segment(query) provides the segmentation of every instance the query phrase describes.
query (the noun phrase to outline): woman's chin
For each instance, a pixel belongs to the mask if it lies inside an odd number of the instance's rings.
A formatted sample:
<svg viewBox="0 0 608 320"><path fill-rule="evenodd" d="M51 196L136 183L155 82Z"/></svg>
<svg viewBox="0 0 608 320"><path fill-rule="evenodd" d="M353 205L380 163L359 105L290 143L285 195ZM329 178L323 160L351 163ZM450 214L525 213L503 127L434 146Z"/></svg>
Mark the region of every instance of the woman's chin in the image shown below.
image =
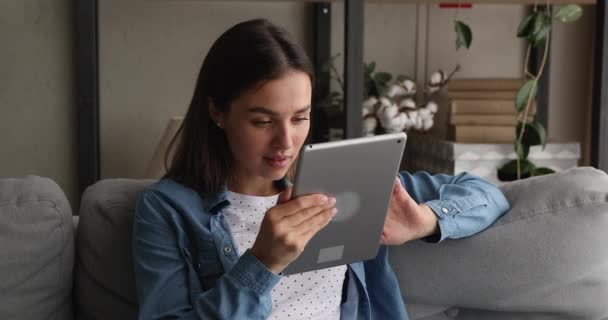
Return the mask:
<svg viewBox="0 0 608 320"><path fill-rule="evenodd" d="M274 181L279 180L285 177L287 173L287 170L283 170L279 171L278 170L272 173L271 173L269 178Z"/></svg>

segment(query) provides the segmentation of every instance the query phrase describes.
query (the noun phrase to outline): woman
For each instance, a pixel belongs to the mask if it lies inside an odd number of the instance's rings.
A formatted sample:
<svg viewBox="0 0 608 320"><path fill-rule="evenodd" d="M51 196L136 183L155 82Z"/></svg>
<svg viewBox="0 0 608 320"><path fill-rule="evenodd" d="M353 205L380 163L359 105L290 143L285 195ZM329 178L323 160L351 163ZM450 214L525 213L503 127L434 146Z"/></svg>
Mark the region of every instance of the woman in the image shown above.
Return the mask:
<svg viewBox="0 0 608 320"><path fill-rule="evenodd" d="M395 276L388 264L386 246L381 246L376 259L284 277L280 272L301 253L309 239L326 225L336 213L335 199L318 194L292 198L286 180L292 176L295 159L308 133L313 75L311 64L303 50L289 39L285 31L264 20L253 20L238 24L221 35L211 48L202 65L193 98L182 125L172 144L173 154L165 177L144 190L136 209L133 245L136 281L142 319L406 319L407 315ZM455 176L401 173L396 181L381 241L385 245L397 245L415 239L438 242L446 238L462 237L484 230L509 208L502 194L490 184L468 174Z"/></svg>

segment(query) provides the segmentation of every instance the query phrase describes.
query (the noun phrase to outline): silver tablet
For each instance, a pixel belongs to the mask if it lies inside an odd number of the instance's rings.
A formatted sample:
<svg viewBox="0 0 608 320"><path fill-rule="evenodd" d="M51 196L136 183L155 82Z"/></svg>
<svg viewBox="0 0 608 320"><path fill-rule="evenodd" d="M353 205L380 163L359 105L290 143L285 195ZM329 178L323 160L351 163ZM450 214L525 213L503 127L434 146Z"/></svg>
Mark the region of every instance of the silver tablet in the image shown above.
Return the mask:
<svg viewBox="0 0 608 320"><path fill-rule="evenodd" d="M294 196L316 193L322 193L336 197L336 205L338 212L329 224L312 238L300 256L282 272L286 275L316 270L373 258L377 253L395 178L397 174L406 140L405 132L308 145L302 147L298 162L293 192Z"/></svg>

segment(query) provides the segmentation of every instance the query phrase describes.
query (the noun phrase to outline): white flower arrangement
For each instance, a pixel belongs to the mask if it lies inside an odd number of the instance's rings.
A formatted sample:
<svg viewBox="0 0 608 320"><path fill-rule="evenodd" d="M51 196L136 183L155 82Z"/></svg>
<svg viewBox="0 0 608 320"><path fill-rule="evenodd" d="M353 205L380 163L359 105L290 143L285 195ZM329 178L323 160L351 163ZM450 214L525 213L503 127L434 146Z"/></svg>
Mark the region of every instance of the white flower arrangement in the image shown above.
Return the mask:
<svg viewBox="0 0 608 320"><path fill-rule="evenodd" d="M459 70L460 66L456 66L454 70L446 77L445 73L441 70L432 73L423 93L424 101L418 105L416 100L418 91L416 82L411 78L400 75L393 80L393 76L389 72L375 72L375 61L364 65L364 99L362 107L363 135L369 136L381 133L390 133L414 130L427 131L433 127L435 115L438 111L438 104L433 100L442 87L446 85L455 72ZM326 66L331 73L331 77L338 83L341 92L332 91L323 103L330 113L337 114L341 113L343 101L343 81L333 63L337 56L333 56Z"/></svg>
<svg viewBox="0 0 608 320"><path fill-rule="evenodd" d="M410 77L398 76L395 81L391 81L392 75L382 72L374 73L375 66L373 62L365 66L366 74L366 96L362 105L363 127L363 136L370 136L379 132L390 133L413 130L422 131L427 131L434 126L434 117L438 110L438 104L433 100L434 96L449 80L459 68L458 65L448 78L443 71L439 70L431 75L425 89L425 101L420 104L416 104L417 84Z"/></svg>

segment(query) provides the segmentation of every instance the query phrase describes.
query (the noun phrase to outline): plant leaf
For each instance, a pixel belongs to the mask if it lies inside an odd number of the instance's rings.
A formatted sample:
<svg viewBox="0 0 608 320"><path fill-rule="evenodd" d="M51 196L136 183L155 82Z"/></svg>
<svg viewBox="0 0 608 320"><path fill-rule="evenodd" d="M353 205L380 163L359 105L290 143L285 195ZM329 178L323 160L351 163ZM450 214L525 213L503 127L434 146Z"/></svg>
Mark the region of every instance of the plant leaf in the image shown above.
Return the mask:
<svg viewBox="0 0 608 320"><path fill-rule="evenodd" d="M397 75L396 80L396 81L400 83L408 79L410 79L406 76L402 75Z"/></svg>
<svg viewBox="0 0 608 320"><path fill-rule="evenodd" d="M378 72L374 75L373 82L375 86L377 96L385 96L388 90L388 82L392 79L392 75L386 72Z"/></svg>
<svg viewBox="0 0 608 320"><path fill-rule="evenodd" d="M368 96L377 95L377 93L375 90L376 85L372 78L371 77L367 77L364 82L364 90L365 96Z"/></svg>
<svg viewBox="0 0 608 320"><path fill-rule="evenodd" d="M546 130L543 125L539 122L535 120L535 121L528 123L527 125L533 127L536 132L538 136L543 149L544 149L547 141L547 134ZM524 139L526 138L524 134Z"/></svg>
<svg viewBox="0 0 608 320"><path fill-rule="evenodd" d="M537 176L549 174L555 173L555 171L549 168L545 167L539 167L532 170L532 174L533 176Z"/></svg>
<svg viewBox="0 0 608 320"><path fill-rule="evenodd" d="M374 72L376 65L376 63L375 62L371 62L368 66L369 66L369 72L372 73Z"/></svg>
<svg viewBox="0 0 608 320"><path fill-rule="evenodd" d="M517 160L511 160L505 164L497 170L497 176L500 181L512 181L517 180ZM521 178L523 179L527 178L531 176L531 172L533 171L535 167L533 163L528 160L520 160L521 170Z"/></svg>
<svg viewBox="0 0 608 320"><path fill-rule="evenodd" d="M525 18L520 24L517 31L517 37L523 38L527 38L530 36L532 29L534 20L537 13L533 13Z"/></svg>
<svg viewBox="0 0 608 320"><path fill-rule="evenodd" d="M388 86L383 84L380 84L376 82L376 87L379 98L380 97L386 96L386 95L388 91Z"/></svg>
<svg viewBox="0 0 608 320"><path fill-rule="evenodd" d="M469 26L463 22L458 20L454 20L455 27L455 31L457 36L456 41L456 48L457 50L463 47L467 49L469 49L470 46L472 41L472 34L471 30Z"/></svg>
<svg viewBox="0 0 608 320"><path fill-rule="evenodd" d="M392 75L390 73L384 72L377 72L374 76L374 81L376 81L376 83L381 85L385 85L392 79Z"/></svg>
<svg viewBox="0 0 608 320"><path fill-rule="evenodd" d="M373 73L373 68L372 70L371 64L368 64L364 62L364 75L367 76L371 77L372 73Z"/></svg>
<svg viewBox="0 0 608 320"><path fill-rule="evenodd" d="M537 47L545 43L543 42L545 41L550 29L550 26L544 26L546 27L542 27L542 28L539 32L534 34L533 37L532 41L533 47Z"/></svg>
<svg viewBox="0 0 608 320"><path fill-rule="evenodd" d="M532 43L534 47L535 47L544 42L549 32L551 26L549 17L543 12L537 12L534 20L532 32L530 35L529 39Z"/></svg>
<svg viewBox="0 0 608 320"><path fill-rule="evenodd" d="M545 129L541 123L537 121L532 121L534 122L527 123L522 140L522 144L527 146L540 145L544 146L546 143L547 134ZM520 122L517 126L517 134L519 135L521 128L522 123Z"/></svg>
<svg viewBox="0 0 608 320"><path fill-rule="evenodd" d="M533 79L526 82L520 89L517 94L516 99L516 108L518 112L522 112L526 106L528 102L528 100L531 95L535 97L537 87L536 84L537 81Z"/></svg>
<svg viewBox="0 0 608 320"><path fill-rule="evenodd" d="M582 9L579 5L573 4L562 6L554 13L553 17L559 21L564 23L576 21L581 17L583 13Z"/></svg>

